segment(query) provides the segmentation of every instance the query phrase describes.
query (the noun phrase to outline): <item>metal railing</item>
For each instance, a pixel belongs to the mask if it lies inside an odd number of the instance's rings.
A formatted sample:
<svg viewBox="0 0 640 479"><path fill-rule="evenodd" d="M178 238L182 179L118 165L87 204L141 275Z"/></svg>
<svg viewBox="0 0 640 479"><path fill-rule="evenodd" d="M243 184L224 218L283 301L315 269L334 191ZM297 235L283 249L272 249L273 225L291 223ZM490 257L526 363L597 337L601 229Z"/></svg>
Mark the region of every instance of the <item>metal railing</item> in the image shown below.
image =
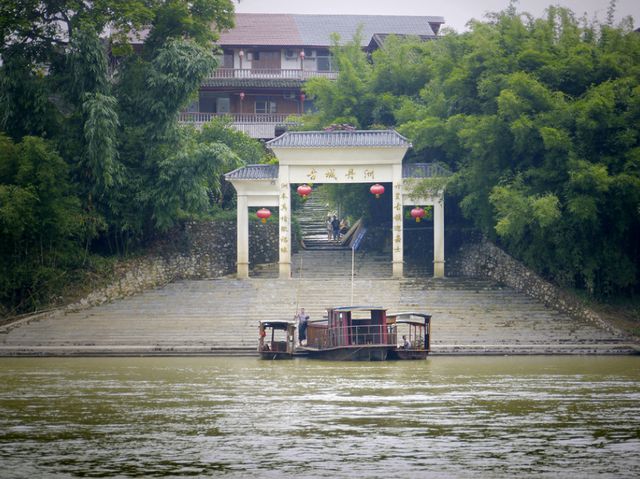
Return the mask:
<svg viewBox="0 0 640 479"><path fill-rule="evenodd" d="M388 346L396 346L397 342L397 336L395 333L395 328L381 325L361 325L346 327L329 327L322 325L317 325L309 324L307 331L307 345L315 348L322 349L351 346L377 345Z"/></svg>
<svg viewBox="0 0 640 479"><path fill-rule="evenodd" d="M322 77L327 78L332 80L336 79L338 75L338 71L314 71L298 69L273 69L257 68L247 69L225 68L219 68L212 73L209 78L216 79L233 78L248 79L246 78L255 79L263 78L268 79L283 79L306 80L311 78Z"/></svg>

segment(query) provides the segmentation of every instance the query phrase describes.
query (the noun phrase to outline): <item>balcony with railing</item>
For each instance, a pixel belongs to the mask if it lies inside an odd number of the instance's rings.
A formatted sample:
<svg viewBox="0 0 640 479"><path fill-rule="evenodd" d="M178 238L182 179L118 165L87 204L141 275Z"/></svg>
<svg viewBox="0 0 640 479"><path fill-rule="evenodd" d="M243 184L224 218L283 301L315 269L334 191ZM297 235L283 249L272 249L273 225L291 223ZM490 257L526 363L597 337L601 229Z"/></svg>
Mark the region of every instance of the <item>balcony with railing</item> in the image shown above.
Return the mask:
<svg viewBox="0 0 640 479"><path fill-rule="evenodd" d="M335 80L338 75L338 71L315 71L299 69L265 69L257 68L247 69L225 68L219 68L212 73L210 79L273 79L296 80L304 81L313 78L320 77Z"/></svg>
<svg viewBox="0 0 640 479"><path fill-rule="evenodd" d="M199 127L217 117L227 117L231 119L234 128L245 133L253 138L264 139L275 138L276 128L284 128L297 124L296 116L281 114L270 114L228 113L224 114L195 112L181 112L177 120L182 124L193 125Z"/></svg>

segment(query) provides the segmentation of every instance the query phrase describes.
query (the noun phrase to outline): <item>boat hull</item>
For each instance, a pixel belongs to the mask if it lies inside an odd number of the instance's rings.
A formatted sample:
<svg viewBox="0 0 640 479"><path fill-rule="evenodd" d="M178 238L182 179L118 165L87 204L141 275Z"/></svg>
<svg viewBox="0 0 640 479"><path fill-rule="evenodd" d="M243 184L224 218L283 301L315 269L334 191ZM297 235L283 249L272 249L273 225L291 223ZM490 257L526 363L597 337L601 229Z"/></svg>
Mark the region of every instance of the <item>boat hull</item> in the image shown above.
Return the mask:
<svg viewBox="0 0 640 479"><path fill-rule="evenodd" d="M311 359L318 359L336 361L386 361L390 348L387 346L368 346L351 346L322 349L308 348L300 348L300 350L307 353L307 357Z"/></svg>
<svg viewBox="0 0 640 479"><path fill-rule="evenodd" d="M268 351L261 351L260 354L261 359L268 360L278 360L293 359L293 354L288 352Z"/></svg>
<svg viewBox="0 0 640 479"><path fill-rule="evenodd" d="M393 360L417 360L426 359L429 351L422 349L408 349L396 348L389 351L388 359Z"/></svg>

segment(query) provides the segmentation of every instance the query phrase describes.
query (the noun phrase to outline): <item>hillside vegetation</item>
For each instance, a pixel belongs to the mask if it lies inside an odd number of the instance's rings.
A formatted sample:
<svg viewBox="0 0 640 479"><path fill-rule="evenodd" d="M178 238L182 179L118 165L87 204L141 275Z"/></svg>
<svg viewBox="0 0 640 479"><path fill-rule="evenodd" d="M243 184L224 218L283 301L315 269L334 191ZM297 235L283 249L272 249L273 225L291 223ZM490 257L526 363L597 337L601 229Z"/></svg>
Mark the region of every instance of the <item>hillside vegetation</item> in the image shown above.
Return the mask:
<svg viewBox="0 0 640 479"><path fill-rule="evenodd" d="M550 6L544 19L518 12L513 3L507 10L491 15L486 22L473 22L466 33L445 32L439 40L425 42L392 38L368 60L355 41L333 48L340 74L336 83L314 78L306 90L315 100L318 112L305 118L305 128L315 129L333 123L349 123L363 129L394 127L414 143L409 161L440 161L456 172L447 186L447 204L458 209L475 227L544 276L563 286L581 289L588 295L599 298L638 293L640 252L640 33L634 32L631 18L618 26L589 23L565 9ZM434 188L427 182L419 188Z"/></svg>
<svg viewBox="0 0 640 479"><path fill-rule="evenodd" d="M89 273L106 267L101 255L111 257L133 250L184 218L207 216L219 209L225 197L219 176L246 161L259 161L264 154L263 146L218 122L200 132L177 125L177 113L188 105L202 82L218 64L214 55L218 31L233 26L234 9L231 0L185 0L64 1L9 0L0 3L1 66L0 71L0 315L25 312L56 302L61 291L73 281L84 283ZM129 41L137 30L146 32L142 49L134 54ZM106 40L100 36L109 24L114 36Z"/></svg>

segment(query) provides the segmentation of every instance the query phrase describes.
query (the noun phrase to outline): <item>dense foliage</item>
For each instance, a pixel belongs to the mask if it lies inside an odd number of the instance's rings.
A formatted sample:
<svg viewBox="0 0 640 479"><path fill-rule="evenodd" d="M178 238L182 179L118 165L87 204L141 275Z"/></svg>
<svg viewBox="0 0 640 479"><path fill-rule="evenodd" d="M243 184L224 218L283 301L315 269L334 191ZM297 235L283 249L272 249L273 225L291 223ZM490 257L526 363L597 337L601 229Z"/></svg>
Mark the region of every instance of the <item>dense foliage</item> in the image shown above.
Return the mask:
<svg viewBox="0 0 640 479"><path fill-rule="evenodd" d="M92 269L95 252L122 253L187 216L202 215L220 203L220 174L240 164L243 156L254 159L259 153L260 145L229 130L228 125L217 125L201 132L177 126L177 113L189 103L203 80L217 65L213 46L219 30L233 26L233 3L229 0L134 0L112 1L44 0L10 0L0 3L1 68L0 75L0 149L0 313L31 310L49 301L76 268ZM139 31L144 31L142 49L134 54L130 41ZM112 32L107 41L103 33Z"/></svg>
<svg viewBox="0 0 640 479"><path fill-rule="evenodd" d="M476 227L534 269L563 285L582 288L596 297L639 290L640 239L640 33L634 32L630 18L618 27L588 23L564 9L550 6L544 19L518 13L513 2L508 9L490 17L487 22L474 22L466 34L446 33L437 41L425 42L389 38L384 48L374 52L371 65L355 43L333 48L341 71L337 84L322 80L311 81L306 92L315 98L320 111L306 120L308 127L348 121L360 128L393 127L412 140L414 147L410 161L441 161L456 173L447 190L449 204L456 202Z"/></svg>

